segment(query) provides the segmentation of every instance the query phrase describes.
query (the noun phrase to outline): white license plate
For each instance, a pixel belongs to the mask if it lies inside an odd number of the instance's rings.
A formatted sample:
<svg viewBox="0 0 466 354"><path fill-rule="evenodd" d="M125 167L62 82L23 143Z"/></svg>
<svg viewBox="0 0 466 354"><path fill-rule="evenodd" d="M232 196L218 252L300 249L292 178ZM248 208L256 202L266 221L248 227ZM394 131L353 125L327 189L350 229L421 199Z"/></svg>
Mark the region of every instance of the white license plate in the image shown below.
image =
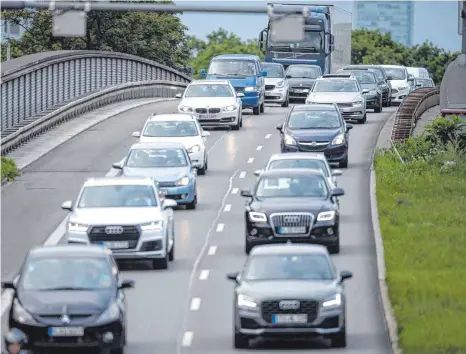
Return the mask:
<svg viewBox="0 0 466 354"><path fill-rule="evenodd" d="M49 336L54 337L80 337L84 335L84 328L82 327L49 327L48 332Z"/></svg>
<svg viewBox="0 0 466 354"><path fill-rule="evenodd" d="M306 233L306 227L280 227L279 230L278 230L280 234L302 234Z"/></svg>
<svg viewBox="0 0 466 354"><path fill-rule="evenodd" d="M103 242L103 245L108 248L111 249L125 249L129 248L129 242L127 241L106 241L108 242Z"/></svg>
<svg viewBox="0 0 466 354"><path fill-rule="evenodd" d="M216 118L216 115L214 114L200 114L199 117L199 119L211 119Z"/></svg>
<svg viewBox="0 0 466 354"><path fill-rule="evenodd" d="M269 95L273 95L273 92L271 91L266 91L266 93L264 94Z"/></svg>
<svg viewBox="0 0 466 354"><path fill-rule="evenodd" d="M307 323L308 317L307 319L307 314L276 314L272 316L272 323L277 324L300 324Z"/></svg>

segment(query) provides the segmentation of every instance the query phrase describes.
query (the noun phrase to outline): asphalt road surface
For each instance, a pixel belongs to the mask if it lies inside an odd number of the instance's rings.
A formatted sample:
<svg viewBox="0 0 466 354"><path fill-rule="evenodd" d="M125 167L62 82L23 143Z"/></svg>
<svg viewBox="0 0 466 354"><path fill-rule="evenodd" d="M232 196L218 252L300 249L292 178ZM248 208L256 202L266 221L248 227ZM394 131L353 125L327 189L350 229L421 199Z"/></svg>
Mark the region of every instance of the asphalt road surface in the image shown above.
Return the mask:
<svg viewBox="0 0 466 354"><path fill-rule="evenodd" d="M279 152L279 135L274 126L282 123L287 109L271 106L260 116L245 114L243 129L237 132L212 131L208 141L209 155L209 170L206 175L198 177L198 206L196 210L176 210L176 259L167 270L151 270L145 262L122 265L123 278L135 279L136 287L128 292L128 353L205 354L226 354L234 352L232 341L232 324L233 284L225 278L226 273L239 270L244 263L244 199L239 196L239 190L252 187L254 180L253 171L264 167L271 154ZM2 278L11 278L19 267L29 247L44 242L66 215L60 208L62 201L75 198L84 179L88 177L106 175L113 162L121 160L134 140L130 133L139 129L150 113L173 113L177 102L166 102L147 106L128 111L95 126L70 140L25 169L22 176L13 184L2 191ZM348 348L335 350L327 349L324 342L257 344L257 349L276 354L286 353L290 350L308 350L317 353L387 354L391 352L378 291L374 240L370 218L369 191L369 168L377 134L394 109L386 109L382 114L368 114L368 123L361 125L355 124L350 134L349 167L339 179L339 184L347 193L341 200L341 254L333 256L339 270L351 270L355 277L347 282L348 308L347 312Z"/></svg>

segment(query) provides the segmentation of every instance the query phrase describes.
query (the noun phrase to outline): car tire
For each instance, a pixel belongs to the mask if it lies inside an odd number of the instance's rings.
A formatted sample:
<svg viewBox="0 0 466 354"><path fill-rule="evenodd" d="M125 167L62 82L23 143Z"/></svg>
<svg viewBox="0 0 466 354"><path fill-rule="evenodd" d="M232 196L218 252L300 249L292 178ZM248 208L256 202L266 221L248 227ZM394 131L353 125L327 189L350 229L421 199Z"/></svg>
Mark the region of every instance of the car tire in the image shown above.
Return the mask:
<svg viewBox="0 0 466 354"><path fill-rule="evenodd" d="M287 97L285 102L283 103L282 103L281 107L285 107L285 108L289 106L289 97Z"/></svg>
<svg viewBox="0 0 466 354"><path fill-rule="evenodd" d="M253 110L253 115L259 115L260 113L260 106L256 106L258 107L254 107Z"/></svg>
<svg viewBox="0 0 466 354"><path fill-rule="evenodd" d="M367 112L362 119L357 122L360 124L365 124L367 120Z"/></svg>
<svg viewBox="0 0 466 354"><path fill-rule="evenodd" d="M168 258L169 261L172 262L175 260L175 238L173 238L173 242L172 247L169 253Z"/></svg>
<svg viewBox="0 0 466 354"><path fill-rule="evenodd" d="M331 337L331 346L334 348L345 348L347 345L346 327L344 326L341 331L338 332L338 333Z"/></svg>
<svg viewBox="0 0 466 354"><path fill-rule="evenodd" d="M238 123L234 125L231 126L231 129L235 131L236 131L240 130L240 123L238 120Z"/></svg>
<svg viewBox="0 0 466 354"><path fill-rule="evenodd" d="M242 113L241 111L240 118L240 126L242 129L243 125L243 120Z"/></svg>
<svg viewBox="0 0 466 354"><path fill-rule="evenodd" d="M198 168L197 173L199 175L205 175L207 170L207 159L205 156L204 162L204 166L202 168Z"/></svg>
<svg viewBox="0 0 466 354"><path fill-rule="evenodd" d="M382 106L383 108L383 102L381 97L380 99L379 104L375 109L374 107L374 112L377 113L381 113L383 109Z"/></svg>
<svg viewBox="0 0 466 354"><path fill-rule="evenodd" d="M190 210L194 210L196 208L197 200L197 194L195 194L194 199L191 203L186 204L186 209Z"/></svg>
<svg viewBox="0 0 466 354"><path fill-rule="evenodd" d="M235 331L234 336L234 348L237 349L248 349L249 347L249 338L246 336L242 334Z"/></svg>
<svg viewBox="0 0 466 354"><path fill-rule="evenodd" d="M262 104L260 104L260 113L264 113L265 109L265 102L262 102Z"/></svg>
<svg viewBox="0 0 466 354"><path fill-rule="evenodd" d="M344 161L340 162L339 164L339 168L348 168L348 155L347 155Z"/></svg>
<svg viewBox="0 0 466 354"><path fill-rule="evenodd" d="M153 262L153 269L160 269L164 270L168 269L169 261L169 256L168 252L167 252L165 257L160 259L155 259L151 262Z"/></svg>

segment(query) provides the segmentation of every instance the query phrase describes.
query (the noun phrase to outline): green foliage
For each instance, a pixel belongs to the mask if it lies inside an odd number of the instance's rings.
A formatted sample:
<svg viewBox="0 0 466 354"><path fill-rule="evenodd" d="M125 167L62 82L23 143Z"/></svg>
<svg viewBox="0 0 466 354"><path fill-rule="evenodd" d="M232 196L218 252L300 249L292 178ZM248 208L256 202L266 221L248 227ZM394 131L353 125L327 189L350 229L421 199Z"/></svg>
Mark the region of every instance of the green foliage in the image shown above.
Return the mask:
<svg viewBox="0 0 466 354"><path fill-rule="evenodd" d="M218 29L207 36L207 40L205 41L190 37L189 44L193 58L190 62L190 64L194 71L194 74L198 77L200 70L208 68L209 63L213 57L223 54L253 54L258 55L263 59L263 55L259 50L257 46L257 40L242 41L238 36L223 29Z"/></svg>
<svg viewBox="0 0 466 354"><path fill-rule="evenodd" d="M19 173L15 163L13 160L3 156L1 158L1 180L7 179L8 181L12 181L13 179L19 175Z"/></svg>
<svg viewBox="0 0 466 354"><path fill-rule="evenodd" d="M425 132L426 140L434 144L444 146L448 144L457 144L459 149L466 150L466 121L462 120L458 116L454 116L450 118L444 118L442 117L435 120L431 125L427 126Z"/></svg>

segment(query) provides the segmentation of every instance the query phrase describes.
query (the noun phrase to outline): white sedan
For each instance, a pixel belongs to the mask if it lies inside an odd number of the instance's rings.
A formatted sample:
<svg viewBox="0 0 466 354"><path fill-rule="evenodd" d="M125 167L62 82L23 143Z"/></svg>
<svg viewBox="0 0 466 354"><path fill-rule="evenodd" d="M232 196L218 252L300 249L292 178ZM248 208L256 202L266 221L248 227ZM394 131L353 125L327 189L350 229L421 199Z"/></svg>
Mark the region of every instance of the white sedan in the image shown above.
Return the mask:
<svg viewBox="0 0 466 354"><path fill-rule="evenodd" d="M236 92L234 88L228 80L196 80L189 84L183 94L177 94L176 97L181 99L178 109L179 113L186 113L193 114L198 120L201 126L210 127L230 127L234 130L239 130L242 126L242 105L241 98L244 94Z"/></svg>
<svg viewBox="0 0 466 354"><path fill-rule="evenodd" d="M188 151L191 160L199 175L204 175L208 168L208 153L205 144L206 140L210 133L203 130L194 116L190 114L163 114L161 115L154 115L148 118L141 132L137 131L133 133L133 137L139 138L139 142L143 143L160 142L175 142L182 143Z"/></svg>

